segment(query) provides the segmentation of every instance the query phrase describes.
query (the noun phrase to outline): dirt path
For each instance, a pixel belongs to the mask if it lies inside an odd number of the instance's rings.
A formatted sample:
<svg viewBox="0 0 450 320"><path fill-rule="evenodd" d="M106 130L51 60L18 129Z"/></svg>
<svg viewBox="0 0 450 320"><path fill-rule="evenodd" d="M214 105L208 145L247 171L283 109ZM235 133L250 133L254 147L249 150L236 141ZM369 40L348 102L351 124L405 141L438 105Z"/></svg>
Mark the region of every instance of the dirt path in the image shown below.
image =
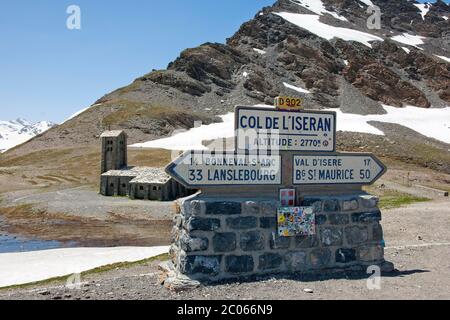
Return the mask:
<svg viewBox="0 0 450 320"><path fill-rule="evenodd" d="M441 194L431 189L420 188L420 187L414 185L408 186L402 185L402 184L390 181L383 180L383 182L382 182L386 188L397 191L403 193L412 195L416 197L423 197L431 199L435 199L440 200L444 198ZM444 192L444 190L440 190L438 191Z"/></svg>
<svg viewBox="0 0 450 320"><path fill-rule="evenodd" d="M49 288L45 286L5 291L0 291L0 299L292 299L450 299L450 200L414 204L408 207L384 211L383 222L387 246L386 251L386 259L393 262L399 271L383 276L380 290L368 290L367 285L367 275L343 275L330 277L324 276L312 278L302 277L287 278L282 276L270 277L261 280L242 283L224 284L199 288L191 291L176 294L168 291L158 284L157 261L125 269L119 269L100 274L87 276L82 279L82 285L77 289L71 290L62 286ZM306 293L304 289L311 289L314 293Z"/></svg>
<svg viewBox="0 0 450 320"><path fill-rule="evenodd" d="M36 209L45 211L51 214L64 214L68 216L75 216L85 218L91 218L103 220L108 219L109 215L113 214L126 217L132 219L160 220L172 220L172 202L160 202L152 201L132 200L126 197L104 197L90 187L81 186L78 187L46 192L33 193L28 190L6 193L2 194L3 200L2 207L6 207L24 205L33 205Z"/></svg>
<svg viewBox="0 0 450 320"><path fill-rule="evenodd" d="M395 209L387 210L383 212L383 225L387 247L419 245L430 243L450 243L450 199L442 199L429 202L416 203L409 206Z"/></svg>

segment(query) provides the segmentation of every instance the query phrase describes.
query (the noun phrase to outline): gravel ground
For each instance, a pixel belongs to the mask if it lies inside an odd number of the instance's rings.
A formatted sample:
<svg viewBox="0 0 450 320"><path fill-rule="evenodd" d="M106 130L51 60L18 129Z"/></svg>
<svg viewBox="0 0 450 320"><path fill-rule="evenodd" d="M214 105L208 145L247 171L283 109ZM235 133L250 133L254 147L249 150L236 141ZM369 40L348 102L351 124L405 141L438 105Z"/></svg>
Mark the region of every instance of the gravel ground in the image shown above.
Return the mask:
<svg viewBox="0 0 450 320"><path fill-rule="evenodd" d="M289 278L281 276L271 277L240 283L232 283L207 286L185 292L171 293L158 283L157 261L152 262L124 269L118 269L99 274L89 275L81 279L82 284L79 288L71 289L61 286L41 286L0 291L0 299L81 299L85 300L96 299L272 299L450 299L450 219L449 200L415 204L404 208L384 211L384 224L387 245L386 252L386 259L394 263L398 271L382 276L381 290L368 290L367 285L367 274L344 274L331 276L309 277L300 276Z"/></svg>

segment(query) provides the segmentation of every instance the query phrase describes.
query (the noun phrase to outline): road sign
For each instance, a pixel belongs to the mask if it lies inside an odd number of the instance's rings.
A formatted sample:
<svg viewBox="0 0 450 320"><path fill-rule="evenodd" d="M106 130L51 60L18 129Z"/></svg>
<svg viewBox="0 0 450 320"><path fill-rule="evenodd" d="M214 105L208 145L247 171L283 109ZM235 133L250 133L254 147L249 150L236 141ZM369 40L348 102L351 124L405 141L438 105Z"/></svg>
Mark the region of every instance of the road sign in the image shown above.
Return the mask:
<svg viewBox="0 0 450 320"><path fill-rule="evenodd" d="M166 172L180 183L187 187L228 186L275 185L280 185L282 176L281 169L281 157L278 155L250 155L231 153L224 154L201 151L190 151L183 154L166 168Z"/></svg>
<svg viewBox="0 0 450 320"><path fill-rule="evenodd" d="M255 151L263 150L333 152L335 151L336 124L336 112L310 111L299 111L295 112L283 111L267 108L245 107L237 107L235 111L236 117L236 145L238 150L246 150Z"/></svg>
<svg viewBox="0 0 450 320"><path fill-rule="evenodd" d="M381 177L386 172L386 168L373 154L350 154L316 155L294 155L293 160L293 185L321 185L344 184L351 184L368 185L373 183Z"/></svg>
<svg viewBox="0 0 450 320"><path fill-rule="evenodd" d="M275 100L275 106L278 110L297 111L303 109L303 99L291 97L276 97Z"/></svg>

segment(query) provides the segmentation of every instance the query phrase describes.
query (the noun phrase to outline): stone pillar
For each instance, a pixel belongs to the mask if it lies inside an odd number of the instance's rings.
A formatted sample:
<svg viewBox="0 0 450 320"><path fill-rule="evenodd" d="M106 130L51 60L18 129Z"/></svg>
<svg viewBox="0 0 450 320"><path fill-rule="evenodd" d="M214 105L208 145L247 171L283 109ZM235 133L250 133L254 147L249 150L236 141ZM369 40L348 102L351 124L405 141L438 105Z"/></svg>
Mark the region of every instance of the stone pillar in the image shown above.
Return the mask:
<svg viewBox="0 0 450 320"><path fill-rule="evenodd" d="M212 282L225 279L277 273L318 273L348 270L365 272L368 266L373 265L382 266L385 271L393 268L392 264L386 263L384 259L384 250L383 233L380 223L382 214L378 208L378 198L364 193L333 196L304 196L302 206L312 206L316 215L316 234L312 236L282 237L277 236L277 217L278 199L256 198L241 198L223 199L198 194L178 201L179 212L174 219L173 244L170 251L172 264L170 268L172 277L186 277L192 280Z"/></svg>

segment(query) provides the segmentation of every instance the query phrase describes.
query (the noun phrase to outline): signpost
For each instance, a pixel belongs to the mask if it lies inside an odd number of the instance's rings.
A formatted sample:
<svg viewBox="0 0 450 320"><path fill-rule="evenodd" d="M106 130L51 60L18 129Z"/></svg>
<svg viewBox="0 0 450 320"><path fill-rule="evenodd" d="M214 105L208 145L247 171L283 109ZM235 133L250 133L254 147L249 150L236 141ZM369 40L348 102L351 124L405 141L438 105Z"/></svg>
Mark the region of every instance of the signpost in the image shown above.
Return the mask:
<svg viewBox="0 0 450 320"><path fill-rule="evenodd" d="M166 172L186 187L191 188L213 186L223 186L280 185L282 181L281 164L281 158L279 155L273 156L262 155L228 154L214 154L209 152L195 151L191 151L185 153L166 168Z"/></svg>
<svg viewBox="0 0 450 320"><path fill-rule="evenodd" d="M336 112L310 111L300 111L296 112L282 111L266 108L244 107L237 107L235 111L236 117L236 143L238 150L248 150L252 151L259 150L300 151L331 152L335 152L336 136Z"/></svg>
<svg viewBox="0 0 450 320"><path fill-rule="evenodd" d="M215 153L200 151L192 151L186 152L167 167L166 172L180 183L189 188L204 188L214 186L272 186L291 189L295 186L318 185L366 185L374 183L386 172L386 168L373 154L345 153L335 153L336 127L336 113L320 111L283 111L267 108L245 107L236 107L236 151L231 153ZM288 167L292 172L282 177L282 167ZM284 181L287 176L292 176L292 181ZM287 160L292 157L292 168ZM258 151L253 153L249 151Z"/></svg>
<svg viewBox="0 0 450 320"><path fill-rule="evenodd" d="M377 234L382 234L382 228L378 221L380 216L376 200L362 192L362 186L373 183L385 173L386 168L373 154L351 153L336 153L336 113L319 111L279 110L273 108L235 107L236 148L230 152L187 151L165 168L168 174L189 189L200 189L201 193L185 198L179 208L180 217L174 229L173 265L176 272L166 272L172 274L218 279L272 272L316 271L347 268L352 271L355 266L367 267L367 262L381 266L385 263L381 237L362 237L353 230L367 229L366 217L370 217ZM320 234L320 241L307 242L310 251L305 261L305 253L296 251L297 241L278 241L276 237L311 237ZM339 224L339 228L323 225L322 221ZM266 241L267 235L274 241Z"/></svg>
<svg viewBox="0 0 450 320"><path fill-rule="evenodd" d="M386 172L386 168L373 154L350 154L318 155L294 155L293 160L293 185L321 185L344 184L351 184L368 185L373 183L381 177Z"/></svg>

